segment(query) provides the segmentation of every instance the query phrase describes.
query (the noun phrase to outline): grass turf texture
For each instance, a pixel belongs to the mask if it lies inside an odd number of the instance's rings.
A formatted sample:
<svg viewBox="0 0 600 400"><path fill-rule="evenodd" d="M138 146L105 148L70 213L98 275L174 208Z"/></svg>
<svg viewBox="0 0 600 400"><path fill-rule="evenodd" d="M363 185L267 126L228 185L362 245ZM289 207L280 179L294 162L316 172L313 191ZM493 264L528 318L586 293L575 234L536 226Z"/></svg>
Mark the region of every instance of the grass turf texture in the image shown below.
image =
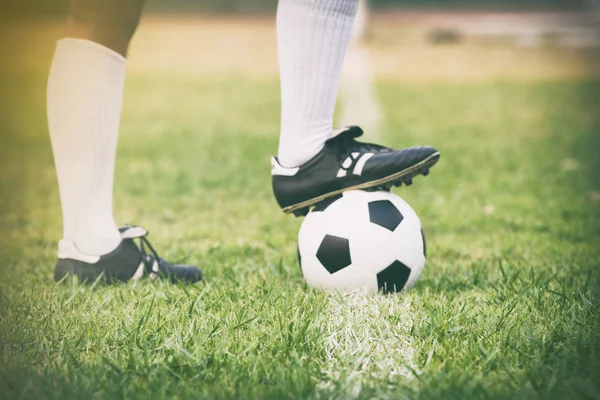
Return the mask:
<svg viewBox="0 0 600 400"><path fill-rule="evenodd" d="M598 121L593 112L600 90L598 82L490 83L410 85L382 82L377 88L386 112L381 136L388 145L435 144L443 156L428 178L417 178L413 187L396 190L420 214L428 240L428 262L416 288L402 295L371 297L331 295L307 288L296 262L296 236L301 220L282 215L271 195L268 157L277 149L278 82L244 79L204 80L187 76L129 76L117 163L115 211L118 222L144 224L162 257L195 262L206 272L207 282L196 286L179 286L147 281L108 287L56 286L50 278L61 229L60 209L51 152L43 114L43 81L31 81L3 120L3 129L12 134L2 137L0 287L0 398L429 398L600 398L599 278L600 208L593 191L599 191Z"/></svg>

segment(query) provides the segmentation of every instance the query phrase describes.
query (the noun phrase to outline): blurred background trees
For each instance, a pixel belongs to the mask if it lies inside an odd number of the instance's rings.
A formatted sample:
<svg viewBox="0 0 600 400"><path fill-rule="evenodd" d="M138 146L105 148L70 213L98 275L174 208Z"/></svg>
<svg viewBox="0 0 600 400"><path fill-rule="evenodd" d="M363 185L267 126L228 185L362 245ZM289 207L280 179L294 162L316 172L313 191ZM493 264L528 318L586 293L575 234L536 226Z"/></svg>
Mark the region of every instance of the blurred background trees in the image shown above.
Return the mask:
<svg viewBox="0 0 600 400"><path fill-rule="evenodd" d="M520 10L527 9L549 9L568 10L584 8L591 0L369 0L371 7L375 9L398 8L440 8L483 9L490 8L495 10L502 9ZM175 12L182 11L189 12L193 11L204 12L264 12L276 9L277 0L148 0L147 11L170 11ZM24 15L57 14L64 13L68 7L68 0L51 1L47 0L23 0L19 1L1 0L0 16L9 17L16 14Z"/></svg>

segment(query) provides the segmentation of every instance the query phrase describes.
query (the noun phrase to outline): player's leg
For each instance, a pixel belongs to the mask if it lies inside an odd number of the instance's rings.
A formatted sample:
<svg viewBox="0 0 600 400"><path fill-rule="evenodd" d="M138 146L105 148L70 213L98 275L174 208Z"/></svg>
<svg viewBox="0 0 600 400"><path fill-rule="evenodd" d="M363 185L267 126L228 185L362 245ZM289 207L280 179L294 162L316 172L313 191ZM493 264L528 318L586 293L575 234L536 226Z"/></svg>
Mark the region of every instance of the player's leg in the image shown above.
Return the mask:
<svg viewBox="0 0 600 400"><path fill-rule="evenodd" d="M138 26L145 0L70 0L70 13L66 37L87 40L107 48L125 57L130 42Z"/></svg>
<svg viewBox="0 0 600 400"><path fill-rule="evenodd" d="M65 37L58 42L49 78L48 95L48 108L49 128L54 152L64 219L64 238L74 241L80 250L91 255L105 254L115 249L121 241L112 213L112 194L114 167L126 66L125 53L138 23L144 0L72 0L70 4L71 12Z"/></svg>
<svg viewBox="0 0 600 400"><path fill-rule="evenodd" d="M357 142L355 138L362 134L362 130L356 127L333 131L333 118L342 66L359 0L279 0L277 15L277 34L281 81L281 133L278 158L272 158L273 187L276 198L284 212L293 212L297 215L304 215L310 206L350 189L386 189L404 182L409 184L415 175L428 173L428 168L438 160L439 154L433 147L420 147L393 151L384 147Z"/></svg>
<svg viewBox="0 0 600 400"><path fill-rule="evenodd" d="M277 34L281 84L281 136L278 155L279 160L285 167L296 167L307 161L323 147L323 143L330 137L333 130L333 116L343 61L351 34L359 0L279 0L277 14Z"/></svg>
<svg viewBox="0 0 600 400"><path fill-rule="evenodd" d="M59 279L68 274L75 274L86 280L93 280L101 274L110 279L126 280L137 274L142 275L146 272L175 278L179 276L196 280L200 277L198 269L182 269L171 265L152 254L147 254L132 242L135 237L145 241L145 232L142 228L118 230L113 217L112 203L114 168L126 65L125 57L129 43L136 29L145 0L71 0L69 21L66 36L58 42L49 76L47 97L48 121L58 180L63 216L63 238L60 242L55 278Z"/></svg>

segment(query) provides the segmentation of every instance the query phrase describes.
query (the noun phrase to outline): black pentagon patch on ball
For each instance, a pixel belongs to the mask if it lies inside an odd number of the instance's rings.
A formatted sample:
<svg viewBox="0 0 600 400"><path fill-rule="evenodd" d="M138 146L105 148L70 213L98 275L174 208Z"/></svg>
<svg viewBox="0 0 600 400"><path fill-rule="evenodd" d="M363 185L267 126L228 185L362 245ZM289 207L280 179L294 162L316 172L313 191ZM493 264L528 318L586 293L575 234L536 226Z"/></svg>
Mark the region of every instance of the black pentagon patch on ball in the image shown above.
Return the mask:
<svg viewBox="0 0 600 400"><path fill-rule="evenodd" d="M404 287L409 278L411 271L411 269L401 262L396 260L389 266L377 274L378 288L384 293L400 292Z"/></svg>
<svg viewBox="0 0 600 400"><path fill-rule="evenodd" d="M331 274L345 268L351 264L350 252L348 239L343 238L331 235L326 235L323 240L316 254L317 258L320 262L327 270Z"/></svg>
<svg viewBox="0 0 600 400"><path fill-rule="evenodd" d="M370 220L371 222L389 230L394 231L403 219L403 216L393 203L388 200L379 200L368 203Z"/></svg>

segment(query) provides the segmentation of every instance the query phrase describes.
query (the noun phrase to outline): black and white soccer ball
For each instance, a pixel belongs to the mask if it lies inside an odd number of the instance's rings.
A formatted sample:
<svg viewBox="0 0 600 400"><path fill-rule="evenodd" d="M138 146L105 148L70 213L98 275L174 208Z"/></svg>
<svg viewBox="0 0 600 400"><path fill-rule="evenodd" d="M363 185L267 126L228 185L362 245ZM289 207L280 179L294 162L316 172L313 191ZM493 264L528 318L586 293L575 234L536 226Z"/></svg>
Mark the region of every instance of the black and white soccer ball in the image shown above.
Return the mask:
<svg viewBox="0 0 600 400"><path fill-rule="evenodd" d="M365 289L369 294L399 292L413 286L421 274L425 264L426 254L426 245L420 221L416 213L405 201L395 194L387 192L370 192L354 190L319 204L307 215L300 228L298 242L298 255L303 275L310 286L343 292Z"/></svg>

